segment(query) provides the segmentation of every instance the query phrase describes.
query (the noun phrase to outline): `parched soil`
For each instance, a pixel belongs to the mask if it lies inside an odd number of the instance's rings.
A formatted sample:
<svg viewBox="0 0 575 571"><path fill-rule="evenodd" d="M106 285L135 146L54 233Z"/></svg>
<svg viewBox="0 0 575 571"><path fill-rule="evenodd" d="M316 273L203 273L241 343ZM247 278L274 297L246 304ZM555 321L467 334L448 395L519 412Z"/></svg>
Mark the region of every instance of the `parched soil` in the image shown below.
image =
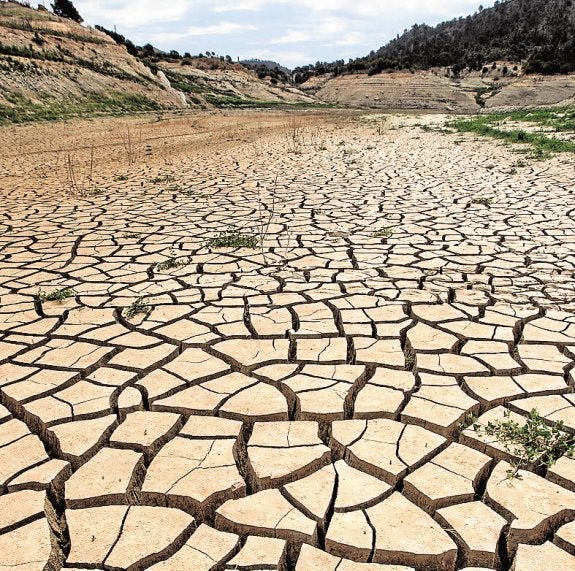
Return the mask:
<svg viewBox="0 0 575 571"><path fill-rule="evenodd" d="M422 129L420 124L441 125L443 117L382 116L353 113L205 112L0 128L0 190L3 202L0 243L0 569L92 569L342 571L452 571L473 568L530 571L575 568L575 461L565 455L547 469L537 460L514 471L520 452L473 427L509 417L521 424L535 408L547 423L563 421L563 431L575 434L575 257L573 156L566 154L541 162L524 159L495 141Z"/></svg>

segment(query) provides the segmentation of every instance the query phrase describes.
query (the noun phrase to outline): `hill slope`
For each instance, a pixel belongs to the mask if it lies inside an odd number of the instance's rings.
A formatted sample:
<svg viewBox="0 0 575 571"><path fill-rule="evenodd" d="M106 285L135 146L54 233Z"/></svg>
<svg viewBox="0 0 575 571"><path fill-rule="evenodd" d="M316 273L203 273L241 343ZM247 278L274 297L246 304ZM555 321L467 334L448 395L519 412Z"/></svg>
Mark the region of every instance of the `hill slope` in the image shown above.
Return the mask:
<svg viewBox="0 0 575 571"><path fill-rule="evenodd" d="M161 62L151 68L104 32L81 25L69 19L60 18L45 10L38 10L8 1L0 1L0 122L60 118L97 112L123 112L217 106L231 104L240 104L311 102L315 99L296 90L259 79L256 73L236 64L198 59L191 65L172 64Z"/></svg>
<svg viewBox="0 0 575 571"><path fill-rule="evenodd" d="M575 71L575 3L571 0L510 0L496 3L493 8L482 9L473 15L442 23L435 27L416 25L366 59L371 65L383 69L390 66L415 67L426 69L435 66L451 66L480 70L488 61L503 60L515 62L528 61L527 71L556 73Z"/></svg>
<svg viewBox="0 0 575 571"><path fill-rule="evenodd" d="M295 77L304 83L301 87L327 102L376 108L419 109L468 112L488 108L501 108L550 105L571 102L575 91L575 75L568 73L575 70L575 0L508 0L488 9L481 9L473 15L443 23L437 26L417 25L370 55L345 64L341 61L295 69Z"/></svg>
<svg viewBox="0 0 575 571"><path fill-rule="evenodd" d="M428 70L434 67L451 67L455 76L463 69L487 72L486 65L498 60L523 64L527 73L555 74L575 71L575 0L505 0L488 9L481 8L475 14L445 22L433 27L425 24L417 24L384 46L364 57L352 60L345 64L342 60L331 63L324 63L296 68L294 76L304 82L313 75L366 72L372 75L387 70L400 70L405 69Z"/></svg>
<svg viewBox="0 0 575 571"><path fill-rule="evenodd" d="M148 68L103 33L55 16L47 11L31 9L12 2L0 2L0 114L15 120L24 120L38 116L49 118L63 114L102 110L111 111L124 111L181 107L185 105L181 94L163 84Z"/></svg>

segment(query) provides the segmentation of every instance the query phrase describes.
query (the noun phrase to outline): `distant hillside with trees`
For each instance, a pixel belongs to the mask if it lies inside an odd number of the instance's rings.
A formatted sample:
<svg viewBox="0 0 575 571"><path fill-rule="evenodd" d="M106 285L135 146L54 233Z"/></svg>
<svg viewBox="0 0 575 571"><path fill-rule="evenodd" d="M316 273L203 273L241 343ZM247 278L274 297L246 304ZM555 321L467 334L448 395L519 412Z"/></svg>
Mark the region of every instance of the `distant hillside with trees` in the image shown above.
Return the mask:
<svg viewBox="0 0 575 571"><path fill-rule="evenodd" d="M243 60L239 63L247 68L256 71L260 79L263 79L267 77L271 77L272 81L287 83L290 81L291 71L287 68L276 62L268 60L252 59L247 60Z"/></svg>
<svg viewBox="0 0 575 571"><path fill-rule="evenodd" d="M313 75L364 72L374 74L389 70L414 69L429 69L433 67L452 67L455 74L464 69L480 70L489 63L499 60L525 63L525 72L550 74L575 72L575 0L508 0L496 2L492 8L484 9L481 5L475 14L432 26L417 24L384 46L365 57L345 62L320 63L295 69L296 81L302 82Z"/></svg>

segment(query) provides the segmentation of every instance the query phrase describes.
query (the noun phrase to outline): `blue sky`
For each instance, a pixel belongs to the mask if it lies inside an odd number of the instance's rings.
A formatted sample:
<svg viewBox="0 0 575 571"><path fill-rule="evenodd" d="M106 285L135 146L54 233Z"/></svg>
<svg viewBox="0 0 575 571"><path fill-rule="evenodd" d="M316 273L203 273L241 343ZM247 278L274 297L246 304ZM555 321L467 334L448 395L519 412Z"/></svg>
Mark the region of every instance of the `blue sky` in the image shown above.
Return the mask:
<svg viewBox="0 0 575 571"><path fill-rule="evenodd" d="M72 0L87 24L99 24L118 31L139 45L149 42L163 50L175 49L183 53L187 51L193 54L209 51L233 57L271 59L290 67L323 61L346 60L365 55L381 46L414 23L433 23L476 12L481 0L235 0L122 0ZM483 3L484 7L492 6L493 1Z"/></svg>

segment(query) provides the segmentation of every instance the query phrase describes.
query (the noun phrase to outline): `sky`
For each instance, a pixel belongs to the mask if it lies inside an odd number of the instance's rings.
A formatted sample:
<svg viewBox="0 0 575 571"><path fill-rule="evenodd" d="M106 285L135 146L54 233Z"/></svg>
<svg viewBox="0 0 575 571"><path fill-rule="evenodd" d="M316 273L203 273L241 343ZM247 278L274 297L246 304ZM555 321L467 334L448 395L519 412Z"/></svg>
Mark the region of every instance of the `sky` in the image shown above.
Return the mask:
<svg viewBox="0 0 575 571"><path fill-rule="evenodd" d="M435 24L444 20L475 13L482 0L177 0L72 0L87 25L98 24L121 33L138 45L149 43L160 49L167 51L174 49L181 53L190 52L193 56L208 51L243 59L258 58L276 61L290 68L320 61L331 61L361 57L378 48L415 23ZM493 5L493 1L482 2L485 8Z"/></svg>

